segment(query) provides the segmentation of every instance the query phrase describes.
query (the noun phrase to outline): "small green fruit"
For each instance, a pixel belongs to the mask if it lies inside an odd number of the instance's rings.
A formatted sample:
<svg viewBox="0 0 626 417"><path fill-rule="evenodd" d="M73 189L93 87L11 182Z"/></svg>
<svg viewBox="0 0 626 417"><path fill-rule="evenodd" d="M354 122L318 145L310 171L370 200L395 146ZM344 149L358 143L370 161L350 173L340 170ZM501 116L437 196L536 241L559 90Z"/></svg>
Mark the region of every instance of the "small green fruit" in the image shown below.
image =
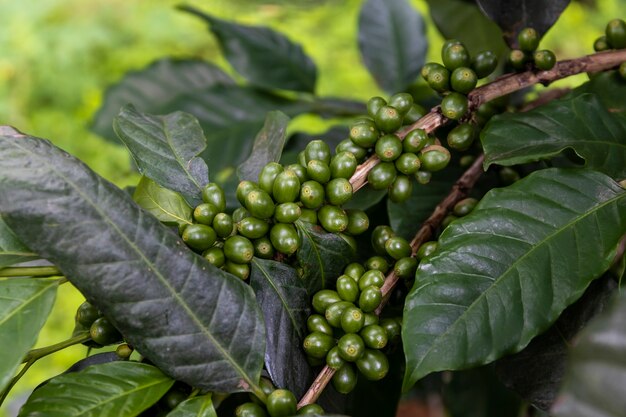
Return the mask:
<svg viewBox="0 0 626 417"><path fill-rule="evenodd" d="M452 92L442 99L441 106L441 110L443 115L448 118L454 120L458 120L464 116L468 109L468 101L467 97L461 94L456 92Z"/></svg>

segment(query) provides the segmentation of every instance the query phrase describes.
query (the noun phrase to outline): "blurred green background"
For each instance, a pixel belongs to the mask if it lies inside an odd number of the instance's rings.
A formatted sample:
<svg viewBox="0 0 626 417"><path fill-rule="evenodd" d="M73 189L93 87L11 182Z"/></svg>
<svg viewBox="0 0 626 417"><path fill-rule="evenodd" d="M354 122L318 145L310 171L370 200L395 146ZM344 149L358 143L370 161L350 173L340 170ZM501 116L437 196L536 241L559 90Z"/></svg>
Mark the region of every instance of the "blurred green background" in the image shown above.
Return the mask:
<svg viewBox="0 0 626 417"><path fill-rule="evenodd" d="M132 170L127 152L90 132L90 120L100 105L105 89L129 71L141 69L157 58L167 56L200 58L213 61L232 74L229 64L221 57L215 41L199 19L175 10L180 1L164 0L123 1L119 0L6 0L0 2L0 123L14 126L24 132L47 139L81 159L98 173L121 187L136 183L139 176ZM269 26L286 34L294 41L301 43L318 66L318 94L365 100L374 95L384 95L362 65L357 46L357 20L361 0L308 0L292 1L214 0L210 2L189 3L217 16L243 23ZM586 0L572 3L542 42L542 48L552 49L560 59L591 53L593 40L601 34L609 18L619 17L623 0ZM63 371L86 354L86 348L79 345L37 362L17 385L0 412L0 416L12 416L33 387L48 378ZM50 345L69 337L73 327L73 316L83 297L68 283L60 288L54 311L39 338L38 346ZM425 15L430 42L429 59L439 61L439 51L443 40L429 18L427 1L412 0L412 4ZM585 75L563 82L568 85L584 82Z"/></svg>

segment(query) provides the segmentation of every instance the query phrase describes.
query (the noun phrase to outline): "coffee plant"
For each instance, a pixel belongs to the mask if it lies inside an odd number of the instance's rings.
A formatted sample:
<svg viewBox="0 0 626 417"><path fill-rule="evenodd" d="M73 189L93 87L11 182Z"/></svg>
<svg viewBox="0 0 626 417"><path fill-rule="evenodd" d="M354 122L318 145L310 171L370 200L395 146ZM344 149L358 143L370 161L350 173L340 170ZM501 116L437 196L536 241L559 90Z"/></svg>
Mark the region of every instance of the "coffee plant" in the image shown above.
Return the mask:
<svg viewBox="0 0 626 417"><path fill-rule="evenodd" d="M208 24L224 55L243 81L237 82L209 61L163 59L124 78L108 91L92 128L103 136L126 146L142 176L137 186L122 191L49 142L4 126L0 128L0 371L0 402L36 360L78 343L88 346L87 357L34 389L18 416L281 416L308 415L394 416L402 391L417 398L439 395L449 416L626 416L626 299L618 294L625 263L626 193L626 23L618 17L600 29L590 55L563 61L541 46L541 39L569 2L564 0L543 4L528 0L431 3L432 18L447 36L438 62L425 62L427 43L422 16L404 0L365 0L359 15L358 42L364 64L387 96L374 96L367 103L315 95L317 68L301 47L273 30L226 21L189 6L180 7ZM75 314L75 332L57 345L32 349L61 285L74 285L86 298ZM317 137L298 132L287 134L291 116L313 114L338 124ZM583 72L589 80L572 89L532 89Z"/></svg>

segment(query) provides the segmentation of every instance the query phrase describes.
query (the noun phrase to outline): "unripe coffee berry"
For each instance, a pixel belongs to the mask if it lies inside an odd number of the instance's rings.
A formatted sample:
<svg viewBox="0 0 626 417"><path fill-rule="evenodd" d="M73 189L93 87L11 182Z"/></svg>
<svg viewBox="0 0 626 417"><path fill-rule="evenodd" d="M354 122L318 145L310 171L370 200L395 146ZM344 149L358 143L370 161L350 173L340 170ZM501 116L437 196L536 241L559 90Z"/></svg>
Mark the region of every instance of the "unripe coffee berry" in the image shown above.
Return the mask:
<svg viewBox="0 0 626 417"><path fill-rule="evenodd" d="M352 198L353 190L352 186L348 179L342 178L334 178L327 183L325 189L325 193L326 197L330 204L339 206L344 204Z"/></svg>
<svg viewBox="0 0 626 417"><path fill-rule="evenodd" d="M532 52L536 50L539 44L540 38L538 34L535 29L531 28L523 28L519 33L517 38L518 42L519 49L526 52Z"/></svg>
<svg viewBox="0 0 626 417"><path fill-rule="evenodd" d="M473 90L476 86L478 78L475 72L471 69L467 67L457 67L452 73L450 79L450 83L453 90L463 94L466 94Z"/></svg>
<svg viewBox="0 0 626 417"><path fill-rule="evenodd" d="M413 184L411 180L408 176L404 175L398 175L392 184L389 189L388 196L391 201L395 203L400 204L408 200L411 196L412 192Z"/></svg>
<svg viewBox="0 0 626 417"><path fill-rule="evenodd" d="M323 162L328 165L330 161L331 154L329 146L324 141L320 140L314 140L309 142L306 146L304 151L305 159L307 163L312 160L318 160Z"/></svg>
<svg viewBox="0 0 626 417"><path fill-rule="evenodd" d="M284 167L280 164L275 162L270 162L264 166L259 174L258 179L258 186L264 191L269 194L273 193L273 185L275 180L278 175L284 171Z"/></svg>
<svg viewBox="0 0 626 417"><path fill-rule="evenodd" d="M395 166L392 162L381 162L372 168L368 174L367 178L369 183L373 188L377 190L384 189L388 188L393 182L397 176L397 172Z"/></svg>
<svg viewBox="0 0 626 417"><path fill-rule="evenodd" d="M202 189L202 198L205 203L211 203L217 208L218 212L223 212L226 208L226 200L224 192L222 188L216 183L209 183Z"/></svg>
<svg viewBox="0 0 626 417"><path fill-rule="evenodd" d="M401 140L394 134L387 134L378 139L375 146L375 151L380 160L386 162L394 161L396 159L402 154L403 149L403 145Z"/></svg>
<svg viewBox="0 0 626 417"><path fill-rule="evenodd" d="M458 120L464 116L468 109L468 101L467 97L461 94L456 92L452 92L443 98L441 104L441 110L443 115L448 118L454 120Z"/></svg>
<svg viewBox="0 0 626 417"><path fill-rule="evenodd" d="M380 108L376 115L375 120L376 126L382 131L388 133L394 132L402 126L402 122L403 118L400 112L394 107L388 105Z"/></svg>
<svg viewBox="0 0 626 417"><path fill-rule="evenodd" d="M535 65L538 69L545 70L549 70L553 68L556 62L556 57L552 51L548 50L540 50L535 52L533 56Z"/></svg>

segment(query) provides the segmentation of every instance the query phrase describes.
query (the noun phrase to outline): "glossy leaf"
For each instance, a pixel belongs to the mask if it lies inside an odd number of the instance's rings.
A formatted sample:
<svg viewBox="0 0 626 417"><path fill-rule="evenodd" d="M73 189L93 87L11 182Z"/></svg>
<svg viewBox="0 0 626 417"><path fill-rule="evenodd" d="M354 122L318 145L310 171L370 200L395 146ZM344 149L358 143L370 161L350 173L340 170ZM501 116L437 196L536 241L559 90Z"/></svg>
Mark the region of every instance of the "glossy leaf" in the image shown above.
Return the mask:
<svg viewBox="0 0 626 417"><path fill-rule="evenodd" d="M626 114L626 101L623 99L626 94L626 84L617 71L604 71L598 74L594 74L591 79L575 89L566 96L570 98L577 97L588 93L595 94L603 105L608 109L610 113L623 115Z"/></svg>
<svg viewBox="0 0 626 417"><path fill-rule="evenodd" d="M166 416L168 417L218 417L214 407L212 399L212 394L208 392L208 394L201 396L191 398L181 403Z"/></svg>
<svg viewBox="0 0 626 417"><path fill-rule="evenodd" d="M403 340L407 363L404 387L409 388L420 378L434 371L462 369L491 362L505 354L521 350L537 335L547 329L567 306L579 298L591 281L603 273L610 265L620 238L626 231L626 192L608 177L594 171L547 169L536 172L506 188L492 190L484 197L472 213L452 223L440 237L438 251L419 265L414 286L407 297L404 311Z"/></svg>
<svg viewBox="0 0 626 417"><path fill-rule="evenodd" d="M49 315L55 300L58 280L27 278L22 279L0 279L0 346L6 347L0 357L0 392L11 379L21 363L28 350L32 348L36 341L39 333Z"/></svg>
<svg viewBox="0 0 626 417"><path fill-rule="evenodd" d="M192 209L180 194L160 186L156 182L145 176L143 176L134 191L133 196L133 200L140 206L154 216L163 223L176 225L189 224L193 223L192 214Z"/></svg>
<svg viewBox="0 0 626 417"><path fill-rule="evenodd" d="M53 378L45 385L34 391L20 411L18 417L33 417L37 416L56 417L99 417L103 415L126 417L132 417L154 404L173 385L174 381L165 375L156 367L145 364L133 362L112 362L105 364L93 365L82 371L63 375Z"/></svg>
<svg viewBox="0 0 626 417"><path fill-rule="evenodd" d="M138 71L129 72L117 83L109 88L105 93L102 105L94 117L92 129L98 134L111 141L119 143L119 139L113 130L113 120L118 114L121 108L129 103L134 105L140 112L153 113L156 108L169 102L179 95L205 89L212 86L221 84L230 85L235 83L226 73L212 63L195 60L180 60L169 58L163 58Z"/></svg>
<svg viewBox="0 0 626 417"><path fill-rule="evenodd" d="M527 27L532 27L542 36L553 25L571 0L555 0L548 2L541 0L512 0L504 2L500 0L477 0L478 5L487 16L499 25L510 47L517 47L517 35L520 30Z"/></svg>
<svg viewBox="0 0 626 417"><path fill-rule="evenodd" d="M283 263L269 260L254 258L252 262L250 284L255 292L257 300L263 312L267 336L265 358L265 366L272 380L277 387L289 389L299 398L305 393L313 379L313 372L308 364L302 347L302 343L307 335L306 321L310 313L309 304L309 295L295 269Z"/></svg>
<svg viewBox="0 0 626 417"><path fill-rule="evenodd" d="M181 112L177 112L162 116L155 116L138 112L133 106L129 105L123 108L115 119L114 124L115 131L130 151L141 173L150 178L162 186L182 194L190 204L195 205L201 202L201 191L208 181L208 169L205 162L198 156L206 147L206 141L201 127L192 115Z"/></svg>
<svg viewBox="0 0 626 417"><path fill-rule="evenodd" d="M310 296L321 289L326 288L333 284L336 279L351 260L354 255L353 249L344 239L335 234L324 231L321 227L297 220L295 223L301 240L301 247L296 253L298 261L303 270L303 279L308 292Z"/></svg>
<svg viewBox="0 0 626 417"><path fill-rule="evenodd" d="M19 240L14 233L6 224L0 216L0 269L14 264L37 259L37 255L31 251L23 244Z"/></svg>
<svg viewBox="0 0 626 417"><path fill-rule="evenodd" d="M357 209L366 210L374 206L380 202L387 194L387 189L378 190L374 190L371 186L365 186L352 195L354 196L342 207L348 209Z"/></svg>
<svg viewBox="0 0 626 417"><path fill-rule="evenodd" d="M273 111L268 114L263 127L256 136L250 156L239 166L237 172L240 180L244 180L257 181L259 174L265 165L271 162L279 162L286 139L286 131L289 119L286 115L279 111Z"/></svg>
<svg viewBox="0 0 626 417"><path fill-rule="evenodd" d="M359 16L358 45L365 65L379 86L390 94L405 90L411 84L415 81L424 62L428 44L425 33L425 26L421 15L405 0L367 0L362 6Z"/></svg>
<svg viewBox="0 0 626 417"><path fill-rule="evenodd" d="M499 56L505 51L506 45L502 37L502 33L499 27L482 13L475 3L462 0L427 0L431 17L444 38L449 39L458 39L467 47L472 55L482 51L489 50L495 52ZM467 29L471 27L471 31Z"/></svg>
<svg viewBox="0 0 626 417"><path fill-rule="evenodd" d="M102 179L77 160L43 140L23 135L6 126L0 132L0 210L9 226L21 225L17 237L59 267L64 274L121 332L127 341L168 375L199 388L224 392L255 390L262 366L265 342L262 318L252 290L239 279L216 268L188 249L175 233L137 206L128 194Z"/></svg>
<svg viewBox="0 0 626 417"><path fill-rule="evenodd" d="M481 134L481 139L485 153L485 168L495 163L508 166L546 159L557 155L566 149L571 148L586 162L585 166L605 173L615 178L626 178L626 118L613 114L606 109L595 95L585 94L572 98L557 100L526 113L508 113L496 116L489 122Z"/></svg>
<svg viewBox="0 0 626 417"><path fill-rule="evenodd" d="M183 5L179 8L195 15L206 21L217 40L225 57L237 72L253 84L264 87L310 92L314 91L317 73L316 65L305 53L301 46L289 40L286 36L267 27L250 26L238 24L217 18L190 6Z"/></svg>

